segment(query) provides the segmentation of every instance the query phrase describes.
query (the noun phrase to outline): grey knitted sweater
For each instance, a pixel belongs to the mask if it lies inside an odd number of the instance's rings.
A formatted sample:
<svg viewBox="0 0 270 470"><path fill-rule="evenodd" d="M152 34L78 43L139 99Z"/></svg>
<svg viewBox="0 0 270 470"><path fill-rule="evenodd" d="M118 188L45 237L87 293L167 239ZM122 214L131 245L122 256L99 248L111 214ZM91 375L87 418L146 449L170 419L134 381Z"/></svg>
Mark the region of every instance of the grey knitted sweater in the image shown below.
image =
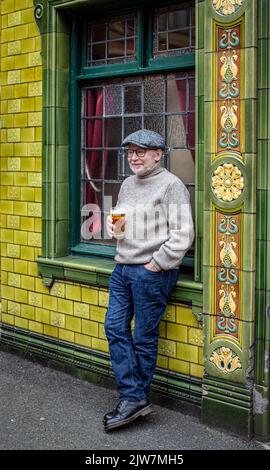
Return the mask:
<svg viewBox="0 0 270 470"><path fill-rule="evenodd" d="M130 264L145 264L151 261L163 270L177 268L181 263L183 257L192 244L194 237L194 227L192 217L189 192L181 180L159 164L154 167L145 175L133 175L124 180L121 186L117 202L117 206L126 208L126 223L125 238L117 240L117 252L114 260L119 263Z"/></svg>

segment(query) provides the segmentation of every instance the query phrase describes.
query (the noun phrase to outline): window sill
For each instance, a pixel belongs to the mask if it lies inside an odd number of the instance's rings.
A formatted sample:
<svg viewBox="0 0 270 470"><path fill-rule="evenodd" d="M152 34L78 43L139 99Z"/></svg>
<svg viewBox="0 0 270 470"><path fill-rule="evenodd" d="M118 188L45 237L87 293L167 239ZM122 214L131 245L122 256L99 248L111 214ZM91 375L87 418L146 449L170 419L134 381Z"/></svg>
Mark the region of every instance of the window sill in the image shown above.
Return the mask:
<svg viewBox="0 0 270 470"><path fill-rule="evenodd" d="M60 279L83 283L100 287L109 287L109 278L115 266L115 261L110 259L106 259L93 256L89 257L82 257L70 255L71 256L59 257L54 259L41 257L37 257L38 269L38 274L42 277L43 283L50 288L55 280ZM193 281L193 273L187 272L183 269L179 280L170 300L190 304L197 310L202 306L203 284Z"/></svg>

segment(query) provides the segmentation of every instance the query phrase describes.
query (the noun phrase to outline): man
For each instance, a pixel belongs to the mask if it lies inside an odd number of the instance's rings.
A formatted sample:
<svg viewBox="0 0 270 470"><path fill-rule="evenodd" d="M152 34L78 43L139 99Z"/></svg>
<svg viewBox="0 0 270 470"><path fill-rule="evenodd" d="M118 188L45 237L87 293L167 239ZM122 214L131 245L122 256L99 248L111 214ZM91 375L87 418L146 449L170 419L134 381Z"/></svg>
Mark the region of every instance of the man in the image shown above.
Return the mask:
<svg viewBox="0 0 270 470"><path fill-rule="evenodd" d="M189 196L189 192L180 179L161 166L161 161L165 148L165 143L162 136L152 131L143 129L127 136L121 145L127 148L127 156L129 165L134 174L124 180L120 189L117 205L125 208L125 237L117 240L116 266L110 278L109 291L109 302L105 320L105 330L109 345L110 354L120 400L116 408L104 416L103 421L105 431L113 430L153 411L149 399L150 387L156 364L158 348L159 325L165 310L169 297L175 286L179 275L179 267L186 252L193 242L194 232ZM114 227L111 216L107 217L107 230L110 236L114 236ZM134 315L134 334L132 335L130 323Z"/></svg>

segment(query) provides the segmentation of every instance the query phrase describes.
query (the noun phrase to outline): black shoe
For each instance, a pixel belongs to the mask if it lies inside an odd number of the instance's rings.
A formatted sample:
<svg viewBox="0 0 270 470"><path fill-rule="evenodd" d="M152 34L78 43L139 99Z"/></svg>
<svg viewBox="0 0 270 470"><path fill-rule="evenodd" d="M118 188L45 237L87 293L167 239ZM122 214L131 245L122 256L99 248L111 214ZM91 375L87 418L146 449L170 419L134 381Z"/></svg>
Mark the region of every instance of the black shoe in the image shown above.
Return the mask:
<svg viewBox="0 0 270 470"><path fill-rule="evenodd" d="M118 404L115 410L106 414L103 419L103 422L105 431L117 428L126 424L136 419L140 416L145 416L153 412L152 405L146 400L136 401L132 402L127 400L121 400Z"/></svg>

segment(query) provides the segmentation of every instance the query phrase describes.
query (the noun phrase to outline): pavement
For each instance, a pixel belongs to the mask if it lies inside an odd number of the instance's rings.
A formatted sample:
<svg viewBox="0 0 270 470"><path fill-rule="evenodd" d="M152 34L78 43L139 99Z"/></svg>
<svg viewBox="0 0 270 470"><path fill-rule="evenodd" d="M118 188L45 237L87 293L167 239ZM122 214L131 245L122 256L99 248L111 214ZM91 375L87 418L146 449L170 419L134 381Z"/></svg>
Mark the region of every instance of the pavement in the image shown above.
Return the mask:
<svg viewBox="0 0 270 470"><path fill-rule="evenodd" d="M114 408L118 401L116 391L84 381L64 373L10 353L0 351L0 450L7 450L112 450L226 450L269 450L270 446L254 440L249 441L210 427L201 423L198 417L153 404L156 413L145 417L141 417L128 425L107 434L103 429L102 418L104 414Z"/></svg>

